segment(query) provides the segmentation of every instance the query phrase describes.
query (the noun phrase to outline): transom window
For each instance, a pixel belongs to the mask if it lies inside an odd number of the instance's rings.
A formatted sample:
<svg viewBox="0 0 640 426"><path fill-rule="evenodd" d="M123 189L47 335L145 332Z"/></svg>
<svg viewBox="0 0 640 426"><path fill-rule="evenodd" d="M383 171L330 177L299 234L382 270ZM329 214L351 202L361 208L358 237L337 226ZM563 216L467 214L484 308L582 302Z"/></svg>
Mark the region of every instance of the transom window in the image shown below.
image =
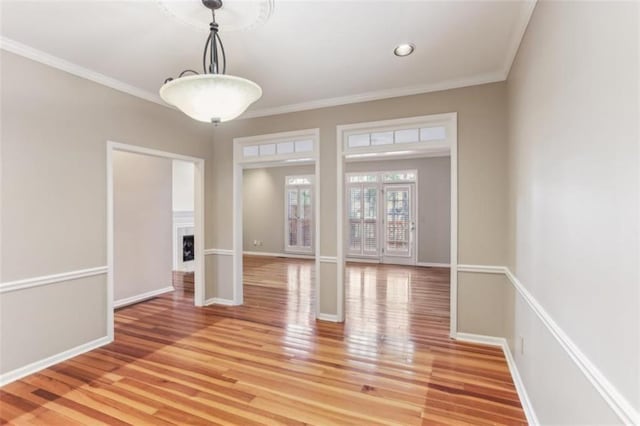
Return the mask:
<svg viewBox="0 0 640 426"><path fill-rule="evenodd" d="M313 153L314 147L314 141L310 139L305 139L301 140L293 140L289 141L275 142L251 145L243 146L242 151L243 158L270 157L278 155L283 155L303 153Z"/></svg>
<svg viewBox="0 0 640 426"><path fill-rule="evenodd" d="M286 184L289 185L310 185L312 182L312 178L309 176L287 176L286 179Z"/></svg>
<svg viewBox="0 0 640 426"><path fill-rule="evenodd" d="M393 130L394 131L374 132L362 133L349 135L347 139L347 148L351 149L356 148L362 148L374 146L399 144L416 143L436 141L446 141L447 135L446 126L434 126L432 127L421 127Z"/></svg>

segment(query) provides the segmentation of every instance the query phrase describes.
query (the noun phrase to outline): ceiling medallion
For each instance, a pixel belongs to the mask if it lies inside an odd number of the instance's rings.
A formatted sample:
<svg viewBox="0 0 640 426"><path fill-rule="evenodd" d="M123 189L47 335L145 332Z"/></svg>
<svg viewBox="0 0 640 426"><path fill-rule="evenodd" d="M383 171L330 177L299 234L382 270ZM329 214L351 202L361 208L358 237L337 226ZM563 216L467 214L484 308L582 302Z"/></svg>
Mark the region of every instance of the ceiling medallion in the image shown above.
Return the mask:
<svg viewBox="0 0 640 426"><path fill-rule="evenodd" d="M262 89L255 82L239 77L226 75L226 53L219 34L219 29L216 19L216 11L222 7L222 0L201 0L205 7L211 10L212 19L209 25L209 34L205 44L202 60L203 73L188 69L181 72L176 79L168 78L160 89L160 96L167 103L176 107L193 119L204 122L218 123L232 120L242 114L250 105L261 97Z"/></svg>
<svg viewBox="0 0 640 426"><path fill-rule="evenodd" d="M218 11L217 15L221 22L224 22L224 32L235 31L247 31L258 27L266 23L273 13L274 7L274 0L229 0L225 2L224 9ZM209 23L206 15L202 13L201 5L198 1L172 0L156 0L162 10L182 23L199 30Z"/></svg>

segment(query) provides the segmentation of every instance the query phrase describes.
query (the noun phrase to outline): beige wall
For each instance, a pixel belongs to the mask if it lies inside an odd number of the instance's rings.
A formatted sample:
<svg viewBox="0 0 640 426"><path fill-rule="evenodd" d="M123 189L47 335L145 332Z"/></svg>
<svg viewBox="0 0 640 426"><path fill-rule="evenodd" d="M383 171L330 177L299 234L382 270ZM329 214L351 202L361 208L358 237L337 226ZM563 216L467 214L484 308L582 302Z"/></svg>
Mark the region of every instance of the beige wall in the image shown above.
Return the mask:
<svg viewBox="0 0 640 426"><path fill-rule="evenodd" d="M556 2L540 1L537 5L508 80L509 120L509 265L522 283L583 353L636 410L640 409L640 331L639 210L638 79L638 2ZM514 335L525 339L525 354L515 351L517 363L542 424L607 424L620 422L615 416L522 299L516 298Z"/></svg>
<svg viewBox="0 0 640 426"><path fill-rule="evenodd" d="M117 151L113 155L114 236L114 301L118 301L172 286L173 215L172 210L172 161L168 159Z"/></svg>
<svg viewBox="0 0 640 426"><path fill-rule="evenodd" d="M399 160L350 162L345 165L345 172L389 171L414 169L418 171L417 197L418 201L417 215L418 231L418 262L437 263L449 264L450 260L450 238L451 210L450 157L432 157L426 158Z"/></svg>
<svg viewBox="0 0 640 426"><path fill-rule="evenodd" d="M494 265L505 263L506 173L506 85L499 83L267 117L233 121L214 128L191 120L176 111L161 107L14 55L2 51L2 198L2 242L5 247L11 242L12 251L2 251L2 282L105 265L106 261L106 140L112 140L204 158L206 162L205 247L211 249L232 249L232 212L229 198L232 188L232 139L236 137L319 127L320 131L321 190L320 197L324 212L335 212L336 194L336 125L449 112L458 112L459 160L459 259L461 263ZM75 333L75 329L56 317L57 308L81 313L84 299L60 292L60 297L49 298L51 309L39 313L48 326L46 332L30 321L22 322L15 331L43 350L38 354L58 352L53 342L62 333ZM207 298L231 298L231 255L211 255L206 258ZM335 264L324 261L321 267L320 300L321 312L331 315L336 312ZM321 255L330 257L336 255L336 213L321 215ZM17 341L7 340L1 355L26 360L34 358ZM96 309L82 319L97 330L105 328L103 312ZM18 293L2 294L2 303L13 303ZM96 305L102 306L106 294L96 295ZM31 290L32 297L36 299L45 291ZM2 322L14 324L18 319L11 317ZM83 285L80 280L68 285ZM96 278L104 283L107 277Z"/></svg>
<svg viewBox="0 0 640 426"><path fill-rule="evenodd" d="M321 200L324 211L335 211L336 185L336 125L458 111L460 232L459 239L460 262L471 264L501 264L505 262L506 178L506 87L503 82L419 95L402 97L266 117L241 120L221 124L214 129L214 166L213 211L215 231L212 235L211 247L232 249L232 229L228 226L233 214L231 206L226 200L232 188L232 138L303 129L320 128ZM322 215L323 238L321 242L321 255L336 256L336 214Z"/></svg>
<svg viewBox="0 0 640 426"><path fill-rule="evenodd" d="M106 141L111 140L205 158L207 162L207 193L211 193L211 131L209 125L197 123L178 112L131 96L1 50L1 97L2 187L1 278L4 282L97 267L106 266ZM106 274L91 278L59 283L1 294L2 318L1 325L0 371L4 372L106 335ZM207 199L207 230L215 231L210 212L211 199ZM37 314L27 315L36 306Z"/></svg>
<svg viewBox="0 0 640 426"><path fill-rule="evenodd" d="M513 325L513 305L514 289L504 274L458 272L459 283L458 302L458 329L462 332L487 336L504 337L511 337Z"/></svg>
<svg viewBox="0 0 640 426"><path fill-rule="evenodd" d="M460 263L498 265L504 264L506 259L506 129L506 86L503 82L431 93L353 104L260 118L240 120L221 124L214 129L214 156L212 202L213 231L207 247L232 249L232 207L227 201L232 189L232 168L233 164L232 145L233 138L279 132L315 128L320 129L320 200L323 212L332 212L321 216L321 256L336 256L336 191L336 125L450 112L458 112L459 220L459 235L458 246ZM323 313L331 314L337 311L335 303L336 278L323 272L319 288ZM229 291L221 289L231 283L216 283L218 291Z"/></svg>
<svg viewBox="0 0 640 426"><path fill-rule="evenodd" d="M313 175L315 171L315 166L286 166L244 170L243 177L243 250L247 251L271 253L284 253L285 249L284 245L285 183L286 176L295 175ZM259 240L263 242L262 246L253 246L253 240Z"/></svg>
<svg viewBox="0 0 640 426"><path fill-rule="evenodd" d="M194 192L195 188L194 182L195 176L195 165L191 162L176 160L172 160L172 210L181 212L194 210L195 196Z"/></svg>

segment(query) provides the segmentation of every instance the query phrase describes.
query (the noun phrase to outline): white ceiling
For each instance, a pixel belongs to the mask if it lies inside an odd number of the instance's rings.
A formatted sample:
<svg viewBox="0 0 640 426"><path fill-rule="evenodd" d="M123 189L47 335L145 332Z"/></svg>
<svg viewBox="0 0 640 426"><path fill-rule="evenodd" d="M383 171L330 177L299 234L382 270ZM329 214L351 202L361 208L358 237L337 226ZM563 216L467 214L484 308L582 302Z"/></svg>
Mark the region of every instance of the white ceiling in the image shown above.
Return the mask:
<svg viewBox="0 0 640 426"><path fill-rule="evenodd" d="M228 60L227 73L252 79L263 87L263 97L248 112L253 116L431 91L505 79L533 9L534 1L308 1L273 0L274 6L269 20L241 31L225 31L225 15L218 18ZM2 47L159 103L158 89L167 77L174 77L185 68L201 70L202 50L209 28L205 25L199 29L170 14L156 1L3 1L1 23ZM408 41L416 44L416 51L409 57L399 58L392 55L395 44ZM243 0L225 0L230 6ZM209 12L202 7L203 16Z"/></svg>

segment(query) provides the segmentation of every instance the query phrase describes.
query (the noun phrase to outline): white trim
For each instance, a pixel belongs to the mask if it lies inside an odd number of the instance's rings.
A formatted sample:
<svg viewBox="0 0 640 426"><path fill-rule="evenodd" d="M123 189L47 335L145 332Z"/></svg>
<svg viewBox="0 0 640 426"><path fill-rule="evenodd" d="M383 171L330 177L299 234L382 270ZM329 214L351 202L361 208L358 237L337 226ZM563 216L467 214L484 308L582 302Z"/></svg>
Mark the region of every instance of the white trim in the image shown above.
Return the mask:
<svg viewBox="0 0 640 426"><path fill-rule="evenodd" d="M452 113L455 124L451 126L451 135L446 135L451 138L450 149L450 183L451 187L450 200L450 262L451 266L450 273L450 335L454 337L457 332L457 320L458 316L457 312L458 300L458 273L457 269L458 259L458 143L457 128L458 126L457 113Z"/></svg>
<svg viewBox="0 0 640 426"><path fill-rule="evenodd" d="M456 335L455 340L470 343L481 344L501 347L506 342L506 338L484 335L470 333L458 332Z"/></svg>
<svg viewBox="0 0 640 426"><path fill-rule="evenodd" d="M360 263L381 264L380 258L376 256L375 258L366 258L350 257L346 257L344 262Z"/></svg>
<svg viewBox="0 0 640 426"><path fill-rule="evenodd" d="M523 381L520 375L514 358L507 341L503 338L502 347L503 351L517 392L520 398L521 404L529 425L538 425L540 424L538 420L531 400L527 392Z"/></svg>
<svg viewBox="0 0 640 426"><path fill-rule="evenodd" d="M449 268L451 265L448 263L444 263L424 262L418 262L417 261L416 266L423 267L436 267ZM459 271L459 266L458 269Z"/></svg>
<svg viewBox="0 0 640 426"><path fill-rule="evenodd" d="M531 5L522 11L512 33L504 63L500 70L474 76L454 79L449 79L434 83L405 87L370 91L356 94L310 101L248 111L237 119L244 119L276 115L349 104L406 96L504 81L507 78L534 9L537 0L533 0L527 4ZM18 42L3 36L0 39L0 48L13 53L61 70L119 91L171 109L174 108L163 102L159 95L136 87L93 70L86 68Z"/></svg>
<svg viewBox="0 0 640 426"><path fill-rule="evenodd" d="M261 117L335 106L424 93L496 82L505 80L506 76L503 71L499 71L463 79L446 80L439 83L367 92L358 94L317 100L249 111L243 114L239 119ZM127 94L149 101L167 108L174 109L169 105L163 102L159 95L143 90L124 82L76 64L2 36L0 40L0 48L4 50L30 59Z"/></svg>
<svg viewBox="0 0 640 426"><path fill-rule="evenodd" d="M108 269L106 265L98 267L72 271L56 274L41 276L18 280L6 282L0 284L0 294L10 292L41 286L88 277L99 275L106 274Z"/></svg>
<svg viewBox="0 0 640 426"><path fill-rule="evenodd" d="M315 273L315 310L316 318L320 317L320 288L322 284L321 277L320 253L321 247L320 243L321 237L321 194L320 190L321 186L320 169L321 171L320 148L320 137L319 128L316 131L316 140L314 144L315 170L314 168L314 189L315 193L314 206L314 223L315 245L314 249L315 261L315 265L314 269Z"/></svg>
<svg viewBox="0 0 640 426"><path fill-rule="evenodd" d="M567 354L624 424L640 424L640 414L578 347L535 298L522 284L509 268L504 266L460 265L458 269L464 268L464 272L493 273L504 273L519 294L550 332ZM467 340L471 335L464 333L458 333L454 338ZM528 402L523 401L523 406ZM517 380L521 381L519 375ZM486 339L486 335L481 338ZM514 374L514 383L516 379ZM482 343L477 340L475 342Z"/></svg>
<svg viewBox="0 0 640 426"><path fill-rule="evenodd" d="M326 263L337 263L337 259L336 257L328 256L318 256L319 262Z"/></svg>
<svg viewBox="0 0 640 426"><path fill-rule="evenodd" d="M114 336L114 209L113 174L113 151L121 151L157 157L190 162L194 163L194 249L195 253L194 264L194 306L203 306L205 301L205 276L204 272L205 256L204 244L205 230L204 216L205 198L204 188L205 184L205 164L204 159L133 145L107 140L106 145L106 174L107 200L106 205L107 227L106 231L108 268L107 275L107 336L112 340Z"/></svg>
<svg viewBox="0 0 640 426"><path fill-rule="evenodd" d="M498 274L502 274L506 273L504 266L480 265L459 264L457 267L457 272L470 272L481 273Z"/></svg>
<svg viewBox="0 0 640 426"><path fill-rule="evenodd" d="M330 314L320 313L317 315L317 319L321 321L336 322L340 322L338 316L333 314Z"/></svg>
<svg viewBox="0 0 640 426"><path fill-rule="evenodd" d="M87 68L78 65L3 36L0 36L0 49L10 52L35 61L69 73L79 77L122 92L168 108L173 108L162 101L158 94L148 92L116 79Z"/></svg>
<svg viewBox="0 0 640 426"><path fill-rule="evenodd" d="M331 98L320 99L311 101L249 111L241 116L239 119L269 116L316 109L391 98L421 94L439 91L504 81L507 78L502 70L475 76L457 79L450 79L435 83L406 87L365 92L357 94Z"/></svg>
<svg viewBox="0 0 640 426"><path fill-rule="evenodd" d="M313 100L313 101L289 104L268 108L257 109L244 113L239 119L269 116L314 109L406 96L497 82L506 80L534 9L537 0L528 2L529 6L522 11L512 31L504 63L500 70L473 76L454 79L449 79L434 83L365 92L351 95ZM168 108L173 108L162 101L158 94L149 92L100 73L73 63L10 39L3 36L0 40L0 48L19 55L114 89Z"/></svg>
<svg viewBox="0 0 640 426"><path fill-rule="evenodd" d="M509 45L502 71L503 80L507 80L512 66L529 23L537 2L537 0L528 0L523 2L525 5L519 16L511 34Z"/></svg>
<svg viewBox="0 0 640 426"><path fill-rule="evenodd" d="M300 165L296 162L292 163L281 162L285 159L300 156L310 159L315 167L315 192L318 196L315 201L314 219L320 217L320 160L319 156L320 134L319 128L312 128L301 130L266 134L244 137L233 138L233 189L232 193L233 225L233 300L235 305L241 305L243 301L243 223L242 215L243 207L243 170L259 163L261 167L278 166L276 167ZM244 159L242 148L247 145L270 143L275 143L292 139L309 139L313 141L313 151L311 152L263 157L256 159ZM315 280L316 284L316 316L319 312L319 293L321 284L320 277L319 256L316 257ZM320 227L320 220L315 220L315 253L319 255L321 238Z"/></svg>
<svg viewBox="0 0 640 426"><path fill-rule="evenodd" d="M505 338L466 333L457 333L456 340L469 343L482 344L500 347L503 351L511 375L524 412L529 425L538 425L540 424L535 413L534 409L516 365L515 360L512 354L507 341Z"/></svg>
<svg viewBox="0 0 640 426"><path fill-rule="evenodd" d="M10 383L54 365L74 357L90 351L110 343L114 340L107 336L105 336L83 344L57 354L16 369L0 375L0 387L4 386Z"/></svg>
<svg viewBox="0 0 640 426"><path fill-rule="evenodd" d="M337 274L336 278L337 292L337 315L340 320L344 321L344 267L345 261L343 217L344 213L344 158L347 153L344 142L346 133L361 131L370 132L375 129L401 127L411 125L419 126L440 123L447 128L447 140L450 146L451 178L451 227L450 231L451 245L450 262L451 266L450 275L450 336L455 337L457 330L457 290L458 232L458 184L457 131L458 121L456 112L421 116L344 125L337 125L336 130L336 189L337 199L336 203L337 259ZM376 146L375 150L384 149L384 145L382 149Z"/></svg>
<svg viewBox="0 0 640 426"><path fill-rule="evenodd" d="M640 414L630 403L578 347L535 298L522 284L510 270L506 266L504 269L507 277L519 293L538 317L560 344L561 346L620 419L624 424L640 424Z"/></svg>
<svg viewBox="0 0 640 426"><path fill-rule="evenodd" d="M233 300L220 298L210 298L205 301L205 306L208 306L216 304L216 305L233 306L237 306L237 305Z"/></svg>
<svg viewBox="0 0 640 426"><path fill-rule="evenodd" d="M212 255L225 255L232 256L234 255L234 251L229 249L219 249L213 248L211 249L205 249L204 252L205 256Z"/></svg>
<svg viewBox="0 0 640 426"><path fill-rule="evenodd" d="M174 291L176 289L172 286L168 286L163 288L151 291L138 295L132 296L127 298L114 301L114 309L120 308L129 305L153 298L163 294L169 293Z"/></svg>
<svg viewBox="0 0 640 426"><path fill-rule="evenodd" d="M267 252L247 251L243 251L243 255L255 256L274 257L280 257L298 259L308 259L310 260L315 259L315 255L309 255L289 253L281 253Z"/></svg>
<svg viewBox="0 0 640 426"><path fill-rule="evenodd" d="M344 227L345 207L344 203L346 194L345 188L344 163L345 162L344 153L343 133L346 126L338 126L336 128L336 196L337 194L336 209L336 269L337 317L339 322L345 322L345 308L344 304L345 294L345 285L344 281L346 252L345 247L346 243Z"/></svg>
<svg viewBox="0 0 640 426"><path fill-rule="evenodd" d="M176 219L188 219L192 222L194 214L193 210L173 210L173 218Z"/></svg>

